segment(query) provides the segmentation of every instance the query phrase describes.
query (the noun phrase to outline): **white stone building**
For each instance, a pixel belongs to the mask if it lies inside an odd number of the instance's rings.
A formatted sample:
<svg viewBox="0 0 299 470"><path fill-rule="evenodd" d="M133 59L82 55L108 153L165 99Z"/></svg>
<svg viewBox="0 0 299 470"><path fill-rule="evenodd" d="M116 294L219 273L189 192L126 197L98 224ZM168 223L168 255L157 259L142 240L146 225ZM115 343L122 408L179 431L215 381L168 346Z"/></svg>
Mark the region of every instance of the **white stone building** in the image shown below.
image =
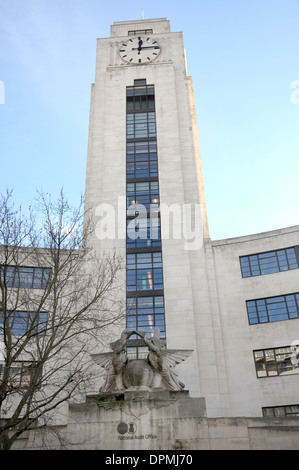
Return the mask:
<svg viewBox="0 0 299 470"><path fill-rule="evenodd" d="M123 330L144 331L150 336L157 327L167 349L193 350L192 354L176 368L187 392L166 392L154 407L153 400L130 401L130 391L125 391L121 400L103 403L97 394L101 381L95 384L85 402L66 404L57 421L59 432L69 447L79 449L298 449L299 383L299 370L296 346L299 342L299 227L282 228L276 231L223 240L210 240L192 83L187 71L182 32L171 32L169 20L163 18L113 23L110 38L98 39L95 80L91 90L88 154L87 159L85 203L94 219L96 229L90 242L98 252L114 250L126 260L126 279L117 295L127 303L126 320L120 329L115 330L115 340ZM127 345L127 354L130 359L147 357L147 349L140 338L132 336ZM30 430L16 444L16 448L44 448L44 443ZM62 448L61 442L49 439L49 448Z"/></svg>
<svg viewBox="0 0 299 470"><path fill-rule="evenodd" d="M271 232L226 240L210 241L193 93L192 78L188 76L182 33L171 32L168 19L139 20L112 24L110 38L98 39L95 82L92 86L86 184L86 205L94 211L96 221L104 220L104 228L100 223L93 243L99 250L116 248L127 260L127 292L121 293L128 301L127 327L150 331L155 325L160 328L168 348L194 349L194 353L179 368L181 378L192 397L205 397L208 417L224 417L299 414L299 370L291 345L299 339L298 251L299 239L298 226ZM158 203L161 207L161 243L125 241L126 222L134 224L134 216L126 216L123 202L127 196L129 206L136 203L146 205ZM200 228L189 241L182 212L189 205L201 208ZM168 217L169 208L176 210L174 232L170 231L173 219ZM137 353L138 345L133 343L130 350L132 356ZM111 205L116 212L108 212ZM108 226L111 231L105 234Z"/></svg>

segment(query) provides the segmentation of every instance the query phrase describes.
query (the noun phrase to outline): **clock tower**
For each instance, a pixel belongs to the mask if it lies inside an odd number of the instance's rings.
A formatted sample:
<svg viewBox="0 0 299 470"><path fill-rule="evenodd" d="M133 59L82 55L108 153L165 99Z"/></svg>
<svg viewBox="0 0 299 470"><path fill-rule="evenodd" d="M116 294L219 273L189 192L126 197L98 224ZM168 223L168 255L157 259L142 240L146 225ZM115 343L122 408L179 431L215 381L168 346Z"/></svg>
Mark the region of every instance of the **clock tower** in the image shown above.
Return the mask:
<svg viewBox="0 0 299 470"><path fill-rule="evenodd" d="M205 396L210 414L225 415L225 368L222 363L222 343L213 330L213 324L219 324L217 309L212 309L215 280L208 227L194 102L192 78L188 76L182 32L171 32L169 20L163 19L117 22L112 25L110 38L98 39L95 80L91 92L90 122L86 182L86 205L94 215L96 227L93 243L99 251L116 250L126 261L126 271L119 294L127 304L125 328L146 332L149 337L159 328L161 341L170 349L192 349L193 353L179 368L180 377L192 396ZM131 337L127 352L129 358L145 358L148 352L138 337Z"/></svg>

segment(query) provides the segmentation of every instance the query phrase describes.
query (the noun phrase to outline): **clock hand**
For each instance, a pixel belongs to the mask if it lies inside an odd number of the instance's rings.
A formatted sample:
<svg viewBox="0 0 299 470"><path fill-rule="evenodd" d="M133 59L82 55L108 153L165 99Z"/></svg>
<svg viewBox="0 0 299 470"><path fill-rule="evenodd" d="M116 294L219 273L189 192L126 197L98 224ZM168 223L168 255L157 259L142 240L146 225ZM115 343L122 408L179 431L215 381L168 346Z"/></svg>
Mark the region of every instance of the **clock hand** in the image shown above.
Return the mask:
<svg viewBox="0 0 299 470"><path fill-rule="evenodd" d="M139 51L141 50L153 48L154 49L160 49L160 47L158 46L148 46L144 47L132 48L132 50L139 50Z"/></svg>
<svg viewBox="0 0 299 470"><path fill-rule="evenodd" d="M150 49L151 48L156 49L160 49L160 47L158 46L148 46L146 47L142 47L142 49Z"/></svg>
<svg viewBox="0 0 299 470"><path fill-rule="evenodd" d="M138 45L139 45L138 50L139 52L138 53L140 54L140 49L141 51L143 42L141 38L139 38Z"/></svg>

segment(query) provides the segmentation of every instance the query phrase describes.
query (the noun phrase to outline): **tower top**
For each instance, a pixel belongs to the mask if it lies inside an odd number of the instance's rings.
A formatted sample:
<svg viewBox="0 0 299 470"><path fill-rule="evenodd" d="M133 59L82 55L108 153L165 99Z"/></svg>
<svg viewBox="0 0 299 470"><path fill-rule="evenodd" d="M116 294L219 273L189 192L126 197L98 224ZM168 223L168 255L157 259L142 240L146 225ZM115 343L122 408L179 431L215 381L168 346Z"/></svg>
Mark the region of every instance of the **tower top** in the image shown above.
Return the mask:
<svg viewBox="0 0 299 470"><path fill-rule="evenodd" d="M135 32L142 31L148 31L147 34L149 34L149 30L153 34L170 33L170 22L165 18L158 18L156 19L143 19L139 20L127 21L114 22L111 28L111 37L119 37L131 35L134 35Z"/></svg>

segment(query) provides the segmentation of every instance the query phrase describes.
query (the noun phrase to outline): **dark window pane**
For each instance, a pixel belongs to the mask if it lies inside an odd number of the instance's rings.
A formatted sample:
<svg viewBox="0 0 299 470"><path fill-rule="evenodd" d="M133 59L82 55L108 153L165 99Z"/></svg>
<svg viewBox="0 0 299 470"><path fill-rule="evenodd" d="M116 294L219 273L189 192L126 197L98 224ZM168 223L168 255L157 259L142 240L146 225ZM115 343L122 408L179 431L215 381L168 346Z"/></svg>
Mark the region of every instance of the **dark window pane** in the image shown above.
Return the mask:
<svg viewBox="0 0 299 470"><path fill-rule="evenodd" d="M262 253L255 255L240 257L240 263L241 267L242 277L248 277L262 275L284 271L298 268L298 264L295 251L295 248L291 248L283 249L275 251Z"/></svg>
<svg viewBox="0 0 299 470"><path fill-rule="evenodd" d="M262 377L282 375L299 374L299 369L298 364L293 364L292 359L292 352L291 347L281 347L283 348L278 348L266 350L254 351L254 357L257 374L258 377Z"/></svg>
<svg viewBox="0 0 299 470"><path fill-rule="evenodd" d="M255 301L247 301L246 304L249 321L250 324L269 322L273 322L287 320L294 318L298 318L299 314L299 306L298 302L299 296L297 293L284 296L278 296L270 298L263 299L259 299Z"/></svg>
<svg viewBox="0 0 299 470"><path fill-rule="evenodd" d="M129 329L129 325L137 325L137 328L147 332L150 336L152 334L155 327L159 328L161 337L165 337L164 305L164 300L163 296L148 296L146 297L138 297L134 299L135 304L137 308L136 308L134 317L131 312L129 316L129 322L127 319L127 326ZM130 309L131 303L131 299L127 299L127 308ZM157 312L157 304L159 307L160 312Z"/></svg>

